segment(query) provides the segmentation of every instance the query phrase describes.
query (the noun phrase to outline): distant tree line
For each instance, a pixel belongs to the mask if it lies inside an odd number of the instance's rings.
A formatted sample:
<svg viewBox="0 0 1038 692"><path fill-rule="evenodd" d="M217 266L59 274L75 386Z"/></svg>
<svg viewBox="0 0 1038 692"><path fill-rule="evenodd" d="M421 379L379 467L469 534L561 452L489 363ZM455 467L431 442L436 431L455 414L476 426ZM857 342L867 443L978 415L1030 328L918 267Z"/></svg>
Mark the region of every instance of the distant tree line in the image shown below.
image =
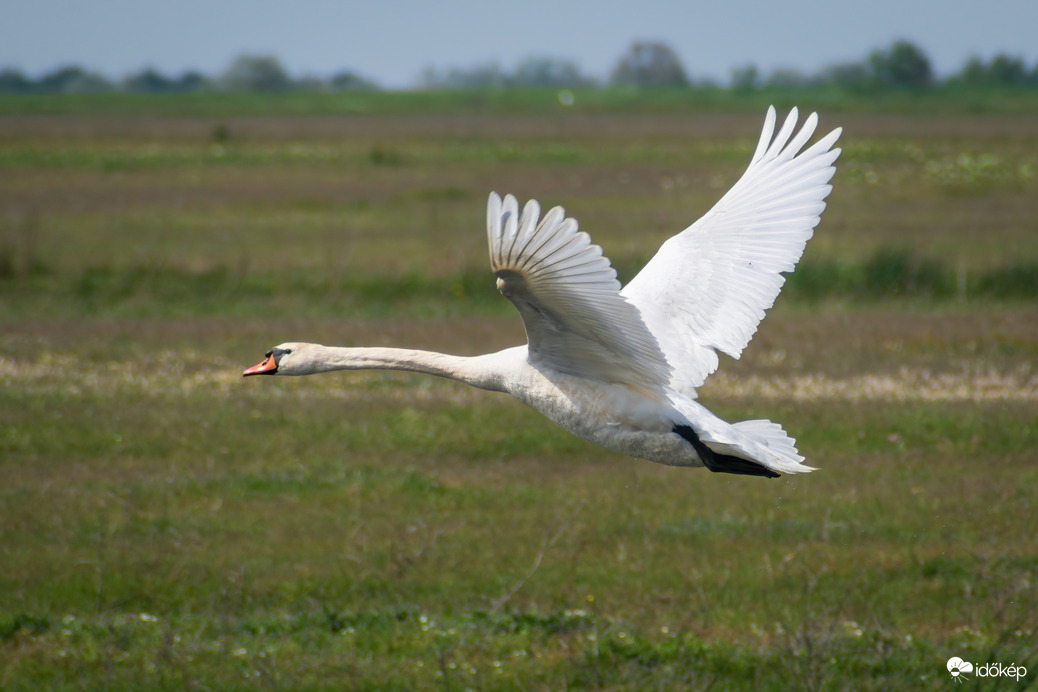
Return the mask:
<svg viewBox="0 0 1038 692"><path fill-rule="evenodd" d="M263 55L242 55L232 61L225 71L218 76L210 77L196 71L187 71L174 78L150 67L129 75L120 81L113 81L96 72L89 71L79 66L66 66L45 74L37 80L32 80L16 68L0 69L0 92L29 94L125 92L130 93L187 93L207 91L260 92L269 91L309 90L313 91L370 90L379 88L375 82L349 70L343 70L325 79L308 76L293 78L284 68L276 57Z"/></svg>
<svg viewBox="0 0 1038 692"><path fill-rule="evenodd" d="M378 90L379 84L347 69L326 78L291 76L276 57L265 55L241 55L218 76L208 76L192 70L172 77L150 67L116 81L79 66L65 66L33 79L14 67L0 69L0 92L29 94L121 92L138 93L187 93L205 91L272 92L296 90L317 91ZM765 76L752 63L732 70L729 86L739 91L773 87L811 87L834 86L854 91L887 90L921 90L942 84L972 86L1038 87L1038 63L1029 66L1020 58L1000 53L988 61L973 56L959 72L939 81L935 75L930 60L923 50L909 41L899 40L884 48L872 51L863 60L827 66L813 75L792 69L777 69ZM573 60L533 55L509 71L494 63L467 68L427 68L418 76L417 87L425 89L448 89L524 87L583 88L609 86L650 87L690 87L719 86L708 80L693 80L675 51L664 42L636 41L620 57L604 82L582 72Z"/></svg>
<svg viewBox="0 0 1038 692"><path fill-rule="evenodd" d="M805 74L795 70L779 69L763 77L753 65L733 70L731 84L735 89L751 89L772 86L786 87L795 86L807 87L833 85L856 91L891 89L908 90L920 90L939 85L1038 87L1038 62L1029 68L1021 58L1000 54L986 62L979 57L971 57L961 71L939 81L935 75L929 58L920 48L911 42L901 40L893 42L888 48L874 50L863 61L842 63L830 66L815 74Z"/></svg>

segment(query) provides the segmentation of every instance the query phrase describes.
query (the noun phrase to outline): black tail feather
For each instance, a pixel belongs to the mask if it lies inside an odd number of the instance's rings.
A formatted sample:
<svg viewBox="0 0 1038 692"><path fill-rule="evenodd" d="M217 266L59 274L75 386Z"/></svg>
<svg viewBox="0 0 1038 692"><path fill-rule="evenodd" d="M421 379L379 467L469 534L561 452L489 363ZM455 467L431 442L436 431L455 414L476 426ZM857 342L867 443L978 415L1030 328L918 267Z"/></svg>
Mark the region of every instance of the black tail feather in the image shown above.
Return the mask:
<svg viewBox="0 0 1038 692"><path fill-rule="evenodd" d="M758 463L730 455L721 454L710 449L690 426L678 425L673 428L673 432L677 434L690 443L706 467L712 472L778 478L780 474Z"/></svg>

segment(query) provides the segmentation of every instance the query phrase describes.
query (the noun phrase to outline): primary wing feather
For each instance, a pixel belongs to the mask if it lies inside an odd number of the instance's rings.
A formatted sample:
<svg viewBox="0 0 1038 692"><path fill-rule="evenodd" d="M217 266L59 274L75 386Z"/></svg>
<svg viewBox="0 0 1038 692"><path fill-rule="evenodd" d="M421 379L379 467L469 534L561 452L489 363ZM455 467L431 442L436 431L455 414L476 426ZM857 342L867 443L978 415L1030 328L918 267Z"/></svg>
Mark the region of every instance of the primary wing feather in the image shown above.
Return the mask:
<svg viewBox="0 0 1038 692"><path fill-rule="evenodd" d="M489 195L487 224L491 266L498 278L497 287L518 308L527 332L531 363L564 372L608 382L621 383L651 391L660 389L669 379L667 363L656 341L646 327L637 309L621 296L616 273L598 245L592 244L588 234L578 230L577 221L566 217L562 207L553 207L538 224L540 208L536 201L528 201L520 215L516 197Z"/></svg>
<svg viewBox="0 0 1038 692"><path fill-rule="evenodd" d="M760 139L745 173L709 212L681 233L667 240L649 263L621 293L638 308L671 365L671 387L689 397L718 366L718 350L738 358L785 282L782 273L793 270L823 211L840 149L833 147L841 132L838 128L801 153L817 126L817 115L811 114L796 134L797 111L794 107L778 134L774 134L776 118L774 108L769 108Z"/></svg>

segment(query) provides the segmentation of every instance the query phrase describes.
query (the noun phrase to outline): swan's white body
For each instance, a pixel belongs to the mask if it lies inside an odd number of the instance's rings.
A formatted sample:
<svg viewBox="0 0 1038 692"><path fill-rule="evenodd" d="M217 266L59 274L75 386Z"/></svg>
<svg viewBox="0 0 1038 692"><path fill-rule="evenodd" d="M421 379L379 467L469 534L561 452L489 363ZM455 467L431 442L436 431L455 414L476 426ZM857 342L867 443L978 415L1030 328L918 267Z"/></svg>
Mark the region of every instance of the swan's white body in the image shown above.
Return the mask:
<svg viewBox="0 0 1038 692"><path fill-rule="evenodd" d="M813 113L795 136L796 108L775 136L775 109L769 109L759 144L743 177L703 218L667 241L644 269L622 291L610 262L559 206L540 219L540 205L530 200L520 214L516 198L492 193L488 205L488 233L491 262L500 291L516 305L526 328L529 344L482 356L464 357L400 349L328 347L309 343L286 343L272 350L265 361L244 373L300 375L337 370L378 368L418 371L454 379L480 388L508 393L579 437L627 455L675 466L706 466L714 471L767 476L811 471L779 425L759 419L729 425L696 402L696 390L718 366L718 350L737 358L782 288L783 273L793 270L824 209L839 149L833 147L841 131L835 130L801 153L818 122Z"/></svg>

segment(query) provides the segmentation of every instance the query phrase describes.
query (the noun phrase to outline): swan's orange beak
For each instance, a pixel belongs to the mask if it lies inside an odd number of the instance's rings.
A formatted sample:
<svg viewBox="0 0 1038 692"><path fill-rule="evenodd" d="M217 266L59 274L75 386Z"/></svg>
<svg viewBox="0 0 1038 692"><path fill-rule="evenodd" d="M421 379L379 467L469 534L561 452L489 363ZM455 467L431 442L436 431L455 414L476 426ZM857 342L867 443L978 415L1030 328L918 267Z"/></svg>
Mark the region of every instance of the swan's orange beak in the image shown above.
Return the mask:
<svg viewBox="0 0 1038 692"><path fill-rule="evenodd" d="M276 374L278 366L273 352L269 352L264 361L243 371L243 376L257 375L262 374Z"/></svg>

